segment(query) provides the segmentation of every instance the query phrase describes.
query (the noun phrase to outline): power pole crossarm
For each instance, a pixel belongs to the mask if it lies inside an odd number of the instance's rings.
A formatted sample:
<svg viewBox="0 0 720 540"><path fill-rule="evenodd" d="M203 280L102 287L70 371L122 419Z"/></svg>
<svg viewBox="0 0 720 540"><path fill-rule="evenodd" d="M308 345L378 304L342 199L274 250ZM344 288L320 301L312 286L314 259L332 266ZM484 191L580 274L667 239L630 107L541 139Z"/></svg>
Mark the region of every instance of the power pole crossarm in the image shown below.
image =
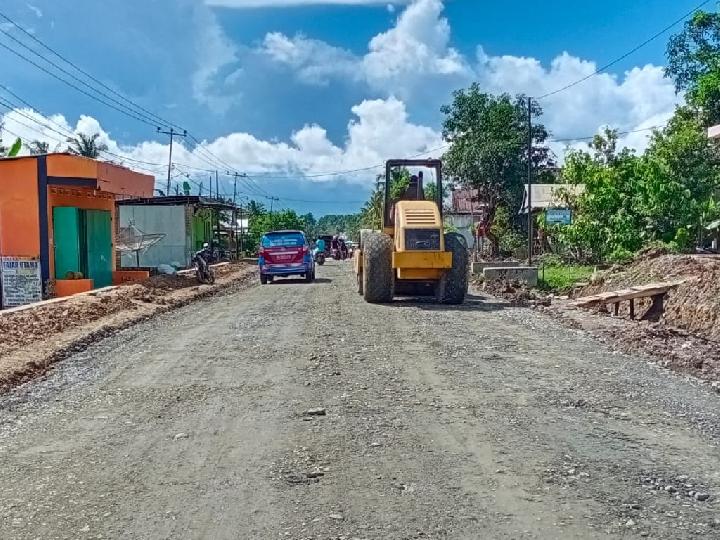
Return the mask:
<svg viewBox="0 0 720 540"><path fill-rule="evenodd" d="M159 126L156 131L161 134L169 135L170 139L169 152L168 171L167 178L167 188L166 192L169 196L171 188L172 157L174 137L176 136L183 137L183 138L187 137L187 131L184 129L182 133L177 131L172 128L168 131L163 131Z"/></svg>

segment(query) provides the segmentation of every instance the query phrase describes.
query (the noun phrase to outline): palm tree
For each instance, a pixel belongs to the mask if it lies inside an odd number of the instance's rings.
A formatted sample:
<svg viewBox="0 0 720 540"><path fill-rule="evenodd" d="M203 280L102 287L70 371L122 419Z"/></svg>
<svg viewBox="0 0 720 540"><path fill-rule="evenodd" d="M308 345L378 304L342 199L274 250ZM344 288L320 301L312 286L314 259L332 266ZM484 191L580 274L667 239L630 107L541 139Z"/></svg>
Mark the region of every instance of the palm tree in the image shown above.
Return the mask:
<svg viewBox="0 0 720 540"><path fill-rule="evenodd" d="M366 202L361 211L361 225L365 228L378 229L382 229L382 218L384 199L384 193L383 189L378 188L372 192L368 201Z"/></svg>
<svg viewBox="0 0 720 540"><path fill-rule="evenodd" d="M100 153L108 150L108 146L104 143L98 143L99 133L89 136L79 132L76 137L68 138L67 142L71 144L68 148L68 152L81 156L95 159L99 157Z"/></svg>
<svg viewBox="0 0 720 540"><path fill-rule="evenodd" d="M30 143L25 145L27 149L31 155L41 155L49 153L49 143L43 141L35 140Z"/></svg>

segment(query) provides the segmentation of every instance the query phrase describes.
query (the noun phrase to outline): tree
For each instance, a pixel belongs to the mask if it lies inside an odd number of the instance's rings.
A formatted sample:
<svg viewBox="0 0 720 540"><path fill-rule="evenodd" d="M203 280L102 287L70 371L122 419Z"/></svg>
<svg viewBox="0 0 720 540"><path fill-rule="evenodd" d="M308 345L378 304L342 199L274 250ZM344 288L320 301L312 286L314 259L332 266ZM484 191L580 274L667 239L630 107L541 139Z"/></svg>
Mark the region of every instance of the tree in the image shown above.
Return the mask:
<svg viewBox="0 0 720 540"><path fill-rule="evenodd" d="M41 155L49 153L49 143L43 141L35 140L30 143L25 145L27 149L31 155Z"/></svg>
<svg viewBox="0 0 720 540"><path fill-rule="evenodd" d="M16 157L22 148L22 142L20 138L17 138L9 148L4 146L1 135L2 133L4 124L0 121L0 157Z"/></svg>
<svg viewBox="0 0 720 540"><path fill-rule="evenodd" d="M384 193L382 189L376 188L370 195L369 199L364 205L360 212L359 225L362 228L377 230L382 229L382 218L384 199Z"/></svg>
<svg viewBox="0 0 720 540"><path fill-rule="evenodd" d="M720 122L720 13L711 13L699 11L685 24L682 32L671 37L667 47L668 64L665 70L666 76L673 79L677 92L687 91L687 102L701 110L706 125Z"/></svg>
<svg viewBox="0 0 720 540"><path fill-rule="evenodd" d="M616 153L617 132L609 131L599 136L589 145L595 154L575 150L566 159L564 175L569 182L584 183L587 190L575 201L570 201L575 218L571 226L557 228L549 232L576 258L596 261L625 259L644 246L654 242L661 242L680 250L690 248L693 240L700 236L703 225L718 216L715 195L720 184L720 156L717 148L708 141L700 119L688 107L680 107L664 130L655 132L645 153L641 157L626 149Z"/></svg>
<svg viewBox="0 0 720 540"><path fill-rule="evenodd" d="M104 143L99 143L98 140L101 134L97 133L91 136L86 135L82 133L78 133L76 137L68 138L66 142L71 143L68 148L68 152L81 156L95 159L99 157L100 153L108 150L108 146Z"/></svg>
<svg viewBox="0 0 720 540"><path fill-rule="evenodd" d="M497 207L504 204L512 214L520 208L527 176L527 143L528 137L527 98L521 95L514 97L507 94L494 95L481 92L479 84L475 83L468 89L454 92L452 104L441 107L441 111L445 116L443 124L443 137L452 144L443 158L448 175L457 177L461 184L478 190L480 199L488 205L488 225L492 224ZM544 144L549 134L541 123L534 123L532 130L532 157L534 168L539 169L551 165L548 148ZM542 115L542 110L536 103L532 103L531 110L534 119Z"/></svg>

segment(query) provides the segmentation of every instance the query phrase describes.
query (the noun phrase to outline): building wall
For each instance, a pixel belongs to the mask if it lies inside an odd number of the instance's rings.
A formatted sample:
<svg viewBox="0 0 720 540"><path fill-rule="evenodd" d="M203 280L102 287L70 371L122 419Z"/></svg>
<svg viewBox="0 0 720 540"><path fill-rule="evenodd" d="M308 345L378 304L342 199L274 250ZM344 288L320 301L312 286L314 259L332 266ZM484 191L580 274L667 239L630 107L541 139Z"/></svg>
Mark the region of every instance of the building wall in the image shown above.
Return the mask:
<svg viewBox="0 0 720 540"><path fill-rule="evenodd" d="M0 256L40 257L40 238L39 231L37 165L35 159L10 159L0 161Z"/></svg>
<svg viewBox="0 0 720 540"><path fill-rule="evenodd" d="M49 186L48 191L48 227L50 276L54 276L55 272L53 228L53 207L76 207L85 210L102 210L110 212L111 220L111 231L114 231L115 213L115 200L113 194L87 188L81 188L58 186ZM115 239L112 234L109 239L111 244L112 260L112 268L116 268L115 259Z"/></svg>
<svg viewBox="0 0 720 540"><path fill-rule="evenodd" d="M133 197L153 197L154 191L155 178L149 175L143 174L121 167L112 164L99 162L97 165L97 171L98 187L104 191L115 193L118 199Z"/></svg>
<svg viewBox="0 0 720 540"><path fill-rule="evenodd" d="M164 238L140 255L140 267L153 268L163 264L185 267L189 265L190 253L188 246L188 232L186 226L186 205L169 206L143 205L119 205L119 227L124 228L132 224L144 234L165 234ZM133 268L137 266L136 253L121 253L121 268Z"/></svg>
<svg viewBox="0 0 720 540"><path fill-rule="evenodd" d="M92 159L68 154L52 154L47 156L47 175L51 177L85 178L92 179L97 178L98 172L98 162Z"/></svg>
<svg viewBox="0 0 720 540"><path fill-rule="evenodd" d="M466 241L467 241L468 247L473 248L475 243L475 238L473 230L473 219L477 220L477 216L473 216L468 214L454 214L446 213L444 217L445 224L456 228L458 233L462 234Z"/></svg>

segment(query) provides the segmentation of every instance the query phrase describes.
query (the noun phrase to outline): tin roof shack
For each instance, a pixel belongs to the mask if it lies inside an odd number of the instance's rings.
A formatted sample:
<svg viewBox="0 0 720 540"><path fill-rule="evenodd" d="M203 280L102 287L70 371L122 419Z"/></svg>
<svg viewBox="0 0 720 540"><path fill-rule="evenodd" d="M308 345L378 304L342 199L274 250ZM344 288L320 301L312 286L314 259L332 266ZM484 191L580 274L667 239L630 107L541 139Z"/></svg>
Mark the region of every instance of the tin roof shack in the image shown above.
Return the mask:
<svg viewBox="0 0 720 540"><path fill-rule="evenodd" d="M445 224L454 228L464 237L470 248L475 248L477 229L477 224L484 220L487 209L487 204L481 200L478 189L456 189L452 191L452 197L451 208L445 212L444 217Z"/></svg>
<svg viewBox="0 0 720 540"><path fill-rule="evenodd" d="M568 207L564 199L565 192L574 198L585 192L585 184L531 184L531 202L533 213L543 211L549 208L566 208ZM519 214L527 214L528 196L527 185L525 185L523 203Z"/></svg>
<svg viewBox="0 0 720 540"><path fill-rule="evenodd" d="M4 297L12 296L15 300L3 302L6 307L36 300L36 295L25 294L27 302L22 302L22 288L27 291L34 289L30 283L39 279L46 296L53 293L60 296L112 284L114 267L113 224L115 217L115 202L117 198L152 195L155 178L116 165L69 154L49 154L45 155L0 159L0 257L6 260L33 262L38 270L36 279L26 275L24 280L6 274L0 281L5 286ZM29 268L24 264L15 268Z"/></svg>
<svg viewBox="0 0 720 540"><path fill-rule="evenodd" d="M185 268L189 266L193 253L200 250L204 242L208 242L213 247L219 247L222 234L221 221L232 221L226 217L221 219L220 214L224 212L230 215L236 207L233 203L216 199L181 195L122 200L117 202L119 215L118 244L121 269L140 268L156 269L161 265L168 265L177 268Z"/></svg>

